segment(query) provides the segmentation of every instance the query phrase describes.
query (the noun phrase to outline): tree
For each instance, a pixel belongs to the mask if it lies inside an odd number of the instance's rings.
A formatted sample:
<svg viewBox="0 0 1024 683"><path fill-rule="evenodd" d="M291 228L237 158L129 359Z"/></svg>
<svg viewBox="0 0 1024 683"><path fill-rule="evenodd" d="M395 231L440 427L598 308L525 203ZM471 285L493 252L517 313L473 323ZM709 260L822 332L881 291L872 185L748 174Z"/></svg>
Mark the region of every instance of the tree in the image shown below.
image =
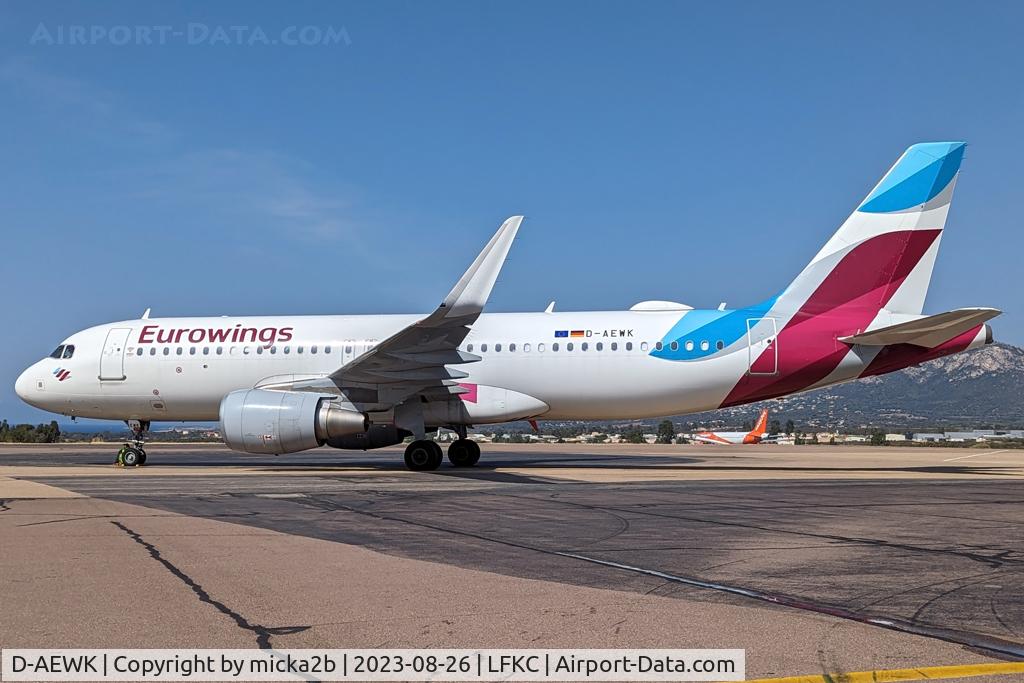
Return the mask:
<svg viewBox="0 0 1024 683"><path fill-rule="evenodd" d="M792 419L788 419L785 424L785 433L790 434L794 434L796 430L795 424Z"/></svg>
<svg viewBox="0 0 1024 683"><path fill-rule="evenodd" d="M675 436L675 426L670 420L664 420L659 423L657 430L657 436L656 443L663 444L672 444Z"/></svg>
<svg viewBox="0 0 1024 683"><path fill-rule="evenodd" d="M642 429L638 427L633 427L623 433L623 440L628 443L639 444L646 443Z"/></svg>
<svg viewBox="0 0 1024 683"><path fill-rule="evenodd" d="M781 425L778 419L771 420L768 432L770 435L774 435L780 433L781 429Z"/></svg>
<svg viewBox="0 0 1024 683"><path fill-rule="evenodd" d="M871 435L870 443L874 446L882 446L886 444L886 440L885 433L879 430L875 430Z"/></svg>

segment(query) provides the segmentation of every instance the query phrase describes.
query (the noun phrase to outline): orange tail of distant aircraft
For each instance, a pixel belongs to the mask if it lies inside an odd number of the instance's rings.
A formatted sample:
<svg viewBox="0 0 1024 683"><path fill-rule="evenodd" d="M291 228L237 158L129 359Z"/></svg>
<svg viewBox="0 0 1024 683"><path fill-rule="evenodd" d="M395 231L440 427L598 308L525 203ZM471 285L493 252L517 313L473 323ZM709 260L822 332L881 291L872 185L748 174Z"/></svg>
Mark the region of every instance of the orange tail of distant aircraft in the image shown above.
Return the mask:
<svg viewBox="0 0 1024 683"><path fill-rule="evenodd" d="M761 413L754 427L744 438L742 443L746 444L751 443L759 443L766 432L767 428L768 414L768 409L766 408Z"/></svg>

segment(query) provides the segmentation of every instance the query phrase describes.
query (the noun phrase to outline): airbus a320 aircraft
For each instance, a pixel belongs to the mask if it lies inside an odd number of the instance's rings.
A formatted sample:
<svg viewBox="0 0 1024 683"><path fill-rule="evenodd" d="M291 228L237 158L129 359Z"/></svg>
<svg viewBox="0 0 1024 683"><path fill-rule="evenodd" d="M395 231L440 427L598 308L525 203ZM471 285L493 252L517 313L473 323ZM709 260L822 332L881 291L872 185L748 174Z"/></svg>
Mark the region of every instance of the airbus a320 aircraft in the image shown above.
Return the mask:
<svg viewBox="0 0 1024 683"><path fill-rule="evenodd" d="M754 427L748 432L718 432L706 431L693 434L692 438L698 441L719 445L757 444L762 442L767 429L768 415L768 409L763 409Z"/></svg>
<svg viewBox="0 0 1024 683"><path fill-rule="evenodd" d="M924 317L922 309L964 150L964 142L943 142L912 145L790 285L759 304L736 310L696 310L678 303L648 301L618 312L482 313L521 222L519 215L505 222L436 310L427 315L170 318L129 320L88 328L65 339L50 356L32 365L17 379L16 393L31 405L69 416L126 420L135 437L117 456L126 466L145 462L142 438L152 420L204 421L217 419L229 447L249 453L286 454L325 445L345 449L374 449L414 438L405 451L405 462L412 470L432 470L443 464L442 448L425 438L426 431L445 426L459 433L447 452L453 466L471 466L479 460L480 448L466 436L468 426L531 419L620 419L682 414L753 402L892 371L992 342L991 330L985 322L1001 312L990 308L961 309Z"/></svg>

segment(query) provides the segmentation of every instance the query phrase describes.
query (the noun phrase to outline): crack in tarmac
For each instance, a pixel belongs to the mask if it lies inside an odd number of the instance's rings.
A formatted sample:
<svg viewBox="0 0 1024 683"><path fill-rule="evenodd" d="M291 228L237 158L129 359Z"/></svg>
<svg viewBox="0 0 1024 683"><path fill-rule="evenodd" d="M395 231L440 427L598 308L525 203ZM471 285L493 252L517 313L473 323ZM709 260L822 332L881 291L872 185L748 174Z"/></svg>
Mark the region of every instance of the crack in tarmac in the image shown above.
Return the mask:
<svg viewBox="0 0 1024 683"><path fill-rule="evenodd" d="M209 604L220 612L233 620L239 628L252 633L256 636L256 646L261 649L272 649L270 638L275 635L289 635L308 630L311 626L299 626L269 627L258 624L252 624L243 616L220 601L215 599L194 579L164 557L157 547L143 538L138 532L117 521L109 522L123 531L136 543L143 547L149 555L189 588L197 597L201 603Z"/></svg>

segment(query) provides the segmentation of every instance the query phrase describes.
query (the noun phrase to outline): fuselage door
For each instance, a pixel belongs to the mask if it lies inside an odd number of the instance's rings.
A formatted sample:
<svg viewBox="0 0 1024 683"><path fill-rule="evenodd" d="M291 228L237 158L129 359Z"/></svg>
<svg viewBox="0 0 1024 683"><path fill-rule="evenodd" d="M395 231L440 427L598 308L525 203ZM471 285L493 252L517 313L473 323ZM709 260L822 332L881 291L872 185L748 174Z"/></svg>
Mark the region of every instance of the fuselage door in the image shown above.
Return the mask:
<svg viewBox="0 0 1024 683"><path fill-rule="evenodd" d="M100 367L99 380L120 381L126 379L124 371L124 357L126 343L131 332L131 328L114 328L109 331L105 341L100 360Z"/></svg>
<svg viewBox="0 0 1024 683"><path fill-rule="evenodd" d="M748 372L752 375L773 375L778 373L778 357L776 319L771 317L753 318L747 320L748 338Z"/></svg>

